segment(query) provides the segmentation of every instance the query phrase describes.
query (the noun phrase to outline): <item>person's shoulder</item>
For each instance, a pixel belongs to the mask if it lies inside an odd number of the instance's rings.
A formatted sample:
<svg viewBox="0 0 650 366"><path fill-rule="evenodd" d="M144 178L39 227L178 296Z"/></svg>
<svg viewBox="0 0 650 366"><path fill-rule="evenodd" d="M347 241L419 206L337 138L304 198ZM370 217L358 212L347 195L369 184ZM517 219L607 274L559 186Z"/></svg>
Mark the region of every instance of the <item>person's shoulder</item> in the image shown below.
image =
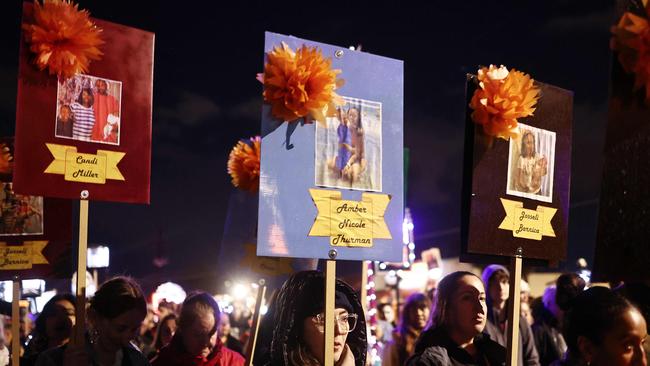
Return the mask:
<svg viewBox="0 0 650 366"><path fill-rule="evenodd" d="M55 348L50 349L40 353L37 358L35 364L36 366L63 365L63 358L65 350L67 347L67 345L63 345Z"/></svg>
<svg viewBox="0 0 650 366"><path fill-rule="evenodd" d="M222 361L221 365L228 366L244 366L245 360L243 356L237 352L227 348L228 347L221 347L221 361Z"/></svg>
<svg viewBox="0 0 650 366"><path fill-rule="evenodd" d="M451 363L450 359L448 355L447 349L441 346L431 346L426 348L420 353L413 355L406 363L407 366L439 366L448 365Z"/></svg>
<svg viewBox="0 0 650 366"><path fill-rule="evenodd" d="M493 340L488 336L484 334L480 334L475 340L475 343L480 352L486 357L491 365L500 365L505 364L507 356L506 348L501 345L497 342Z"/></svg>
<svg viewBox="0 0 650 366"><path fill-rule="evenodd" d="M149 366L150 364L149 360L146 357L141 351L133 346L129 346L124 348L124 356L129 358L130 364L132 366Z"/></svg>

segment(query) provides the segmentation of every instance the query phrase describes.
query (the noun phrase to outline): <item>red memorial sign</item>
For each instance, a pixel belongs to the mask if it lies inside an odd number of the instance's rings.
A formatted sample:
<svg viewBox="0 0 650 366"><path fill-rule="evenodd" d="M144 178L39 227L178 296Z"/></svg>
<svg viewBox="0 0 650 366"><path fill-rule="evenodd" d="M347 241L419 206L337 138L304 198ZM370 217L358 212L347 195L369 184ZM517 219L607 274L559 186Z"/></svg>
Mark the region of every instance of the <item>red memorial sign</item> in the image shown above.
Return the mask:
<svg viewBox="0 0 650 366"><path fill-rule="evenodd" d="M35 22L35 11L41 8L26 2L23 6L23 33L21 37L16 124L16 164L13 188L19 193L74 199L79 199L82 191L88 191L88 199L137 203L149 203L153 66L154 33L95 19L91 19L101 31L99 35L103 43L99 47L102 56L90 64L87 72L59 76L38 68L33 61L36 57L25 36L25 30Z"/></svg>

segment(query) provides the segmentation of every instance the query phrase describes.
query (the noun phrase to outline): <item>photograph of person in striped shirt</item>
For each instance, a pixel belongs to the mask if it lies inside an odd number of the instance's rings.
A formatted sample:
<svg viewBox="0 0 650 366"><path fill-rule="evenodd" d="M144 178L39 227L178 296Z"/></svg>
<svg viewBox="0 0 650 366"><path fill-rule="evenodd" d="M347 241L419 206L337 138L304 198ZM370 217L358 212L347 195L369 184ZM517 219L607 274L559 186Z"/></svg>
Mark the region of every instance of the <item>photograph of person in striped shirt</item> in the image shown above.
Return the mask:
<svg viewBox="0 0 650 366"><path fill-rule="evenodd" d="M94 99L92 91L90 88L84 88L79 95L77 101L70 106L74 116L73 135L73 139L86 141L90 141L95 121L95 114L93 109Z"/></svg>

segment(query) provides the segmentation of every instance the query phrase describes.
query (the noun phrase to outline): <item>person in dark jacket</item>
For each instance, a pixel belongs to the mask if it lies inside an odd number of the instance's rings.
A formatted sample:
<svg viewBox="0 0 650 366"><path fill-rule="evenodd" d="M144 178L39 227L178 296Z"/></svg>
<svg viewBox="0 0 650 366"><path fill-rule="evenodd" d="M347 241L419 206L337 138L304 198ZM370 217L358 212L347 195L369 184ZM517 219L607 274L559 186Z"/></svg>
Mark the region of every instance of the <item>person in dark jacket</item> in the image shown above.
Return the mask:
<svg viewBox="0 0 650 366"><path fill-rule="evenodd" d="M238 339L232 336L230 330L231 330L230 323L229 315L225 312L221 314L218 331L218 335L221 341L227 348L236 352L244 356L244 350L242 342Z"/></svg>
<svg viewBox="0 0 650 366"><path fill-rule="evenodd" d="M422 333L416 345L415 355L408 360L406 366L437 366L446 365L450 366L477 365L485 366L504 365L506 357L506 349L496 342L491 340L487 334L482 333L487 320L487 310L485 289L480 278L472 273L459 271L449 274L438 285L428 329Z"/></svg>
<svg viewBox="0 0 650 366"><path fill-rule="evenodd" d="M565 273L556 280L556 285L547 288L542 298L543 307L535 311L533 315L535 321L532 327L534 337L540 360L541 366L546 366L562 358L567 350L567 345L564 339L562 332L564 314L569 310L573 303L573 299L584 290L585 284L584 280L574 273Z"/></svg>
<svg viewBox="0 0 650 366"><path fill-rule="evenodd" d="M177 330L169 344L161 349L156 357L152 361L152 366L243 366L245 359L237 353L224 347L217 334L217 329L220 318L220 310L218 304L210 294L203 292L197 292L187 297L182 306Z"/></svg>
<svg viewBox="0 0 650 366"><path fill-rule="evenodd" d="M572 306L565 315L564 324L564 335L568 348L567 356L561 361L557 361L552 365L565 366L580 366L584 365L601 366L647 366L647 360L643 345L647 336L647 329L646 322L640 311L627 300L618 294L604 287L593 287L577 295L572 301Z"/></svg>
<svg viewBox="0 0 650 366"><path fill-rule="evenodd" d="M90 329L87 341L72 345L70 343L41 353L36 362L36 366L112 365L131 366L148 366L149 363L144 355L137 349L131 343L138 333L141 324L147 314L146 301L141 289L135 281L127 277L115 277L102 284L91 300L87 312Z"/></svg>
<svg viewBox="0 0 650 366"><path fill-rule="evenodd" d="M284 284L275 298L273 316L274 328L270 347L261 346L260 349L269 349L268 365L277 366L297 366L323 365L324 343L324 305L325 277L321 271L303 271L294 274ZM365 366L367 347L365 316L359 299L353 288L338 279L335 286L335 328L334 349L326 351L334 353L335 366Z"/></svg>
<svg viewBox="0 0 650 366"><path fill-rule="evenodd" d="M507 347L507 311L511 303L508 302L509 294L509 272L504 266L493 264L485 268L482 275L483 282L487 290L487 305L488 313L485 331L490 337L501 345ZM531 328L526 319L520 316L519 324L518 361L518 366L539 366L539 357L535 345L534 339Z"/></svg>
<svg viewBox="0 0 650 366"><path fill-rule="evenodd" d="M75 297L69 293L62 293L54 296L44 306L35 323L35 328L32 333L32 337L26 348L25 354L21 361L22 366L29 366L34 365L39 355L43 352L49 349L55 348L68 343L70 339L76 318L75 309Z"/></svg>
<svg viewBox="0 0 650 366"><path fill-rule="evenodd" d="M430 314L431 302L425 293L413 293L407 298L402 311L400 322L393 336L393 340L387 344L383 352L382 363L385 366L400 366L415 352L415 344L420 334L427 324Z"/></svg>

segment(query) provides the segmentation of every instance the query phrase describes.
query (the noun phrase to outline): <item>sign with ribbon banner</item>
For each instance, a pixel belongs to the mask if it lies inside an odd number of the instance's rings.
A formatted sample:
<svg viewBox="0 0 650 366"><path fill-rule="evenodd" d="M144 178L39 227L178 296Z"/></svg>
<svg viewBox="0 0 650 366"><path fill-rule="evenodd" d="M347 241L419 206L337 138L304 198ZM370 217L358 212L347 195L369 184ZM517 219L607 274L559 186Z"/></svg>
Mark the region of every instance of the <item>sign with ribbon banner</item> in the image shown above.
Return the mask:
<svg viewBox="0 0 650 366"><path fill-rule="evenodd" d="M39 20L38 9L29 1L23 4L22 34L20 40L16 117L14 190L19 194L72 199L79 199L81 192L87 191L89 200L111 201L133 203L149 203L150 193L153 69L154 33L92 18L93 28L100 30L102 56L91 62L83 73L75 71L68 74L49 73L35 65L29 34Z"/></svg>
<svg viewBox="0 0 650 366"><path fill-rule="evenodd" d="M14 165L14 147L12 138L0 138L0 280L10 280L17 276L22 279L45 278L69 278L72 272L72 208L70 200L20 194L15 192L12 181Z"/></svg>
<svg viewBox="0 0 650 366"><path fill-rule="evenodd" d="M477 76L467 75L464 167L461 233L461 260L469 262L503 263L506 257L519 255L529 260L538 260L540 266L566 259L570 193L573 92L540 82L517 70L491 66L479 70ZM494 121L505 121L513 115L505 106L511 105L489 93L506 87L516 80L525 81L530 90L523 96L514 91L508 97L525 99L528 112L513 119L512 124L499 124ZM495 107L487 102L499 104Z"/></svg>
<svg viewBox="0 0 650 366"><path fill-rule="evenodd" d="M265 36L265 55L263 73L257 76L264 88L261 96L264 100L261 119L261 146L257 249L257 256L347 260L402 261L402 228L404 212L403 140L403 62L355 50L267 32ZM295 103L286 103L287 98L294 98L291 90L301 90L304 80L319 80L318 85L309 82L308 88L315 87L306 100L298 98ZM313 76L303 75L303 62L315 66L305 71Z"/></svg>

